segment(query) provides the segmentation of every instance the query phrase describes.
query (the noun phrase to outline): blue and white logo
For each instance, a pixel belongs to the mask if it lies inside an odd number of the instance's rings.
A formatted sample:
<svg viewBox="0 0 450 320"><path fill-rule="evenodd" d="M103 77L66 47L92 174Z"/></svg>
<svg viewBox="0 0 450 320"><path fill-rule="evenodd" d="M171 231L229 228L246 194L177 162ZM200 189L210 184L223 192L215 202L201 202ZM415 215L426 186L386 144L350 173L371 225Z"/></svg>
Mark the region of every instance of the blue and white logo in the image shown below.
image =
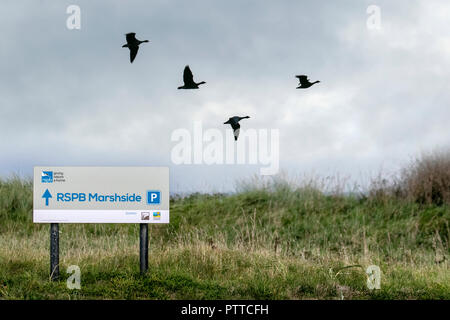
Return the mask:
<svg viewBox="0 0 450 320"><path fill-rule="evenodd" d="M156 205L156 204L160 204L161 200L161 193L160 191L150 190L152 191L147 191L147 204Z"/></svg>
<svg viewBox="0 0 450 320"><path fill-rule="evenodd" d="M53 171L42 171L41 176L41 182L44 183L53 183Z"/></svg>

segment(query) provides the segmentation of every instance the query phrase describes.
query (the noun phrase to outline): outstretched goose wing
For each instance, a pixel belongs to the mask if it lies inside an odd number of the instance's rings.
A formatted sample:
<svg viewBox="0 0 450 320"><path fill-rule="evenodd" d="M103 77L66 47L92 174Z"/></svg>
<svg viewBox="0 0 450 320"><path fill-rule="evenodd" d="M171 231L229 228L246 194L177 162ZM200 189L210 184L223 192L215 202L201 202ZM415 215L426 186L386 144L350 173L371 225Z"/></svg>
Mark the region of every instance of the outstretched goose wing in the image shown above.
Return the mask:
<svg viewBox="0 0 450 320"><path fill-rule="evenodd" d="M232 128L234 129L232 130L236 130L240 128L240 124L237 122L234 121L230 123Z"/></svg>
<svg viewBox="0 0 450 320"><path fill-rule="evenodd" d="M130 51L130 62L132 63L134 60L138 52L139 47L137 46L131 46L133 47L129 47Z"/></svg>
<svg viewBox="0 0 450 320"><path fill-rule="evenodd" d="M302 84L303 85L308 83L309 81L306 75L296 75L296 76L299 80L300 84Z"/></svg>
<svg viewBox="0 0 450 320"><path fill-rule="evenodd" d="M238 137L240 132L240 128L236 128L238 129L234 129L234 133L235 141L239 140L238 139Z"/></svg>
<svg viewBox="0 0 450 320"><path fill-rule="evenodd" d="M193 84L194 83L193 79L193 75L188 65L187 65L184 70L183 76L183 80L185 85Z"/></svg>
<svg viewBox="0 0 450 320"><path fill-rule="evenodd" d="M136 41L135 35L137 34L135 33L127 33L126 35L126 39L127 43L134 42Z"/></svg>

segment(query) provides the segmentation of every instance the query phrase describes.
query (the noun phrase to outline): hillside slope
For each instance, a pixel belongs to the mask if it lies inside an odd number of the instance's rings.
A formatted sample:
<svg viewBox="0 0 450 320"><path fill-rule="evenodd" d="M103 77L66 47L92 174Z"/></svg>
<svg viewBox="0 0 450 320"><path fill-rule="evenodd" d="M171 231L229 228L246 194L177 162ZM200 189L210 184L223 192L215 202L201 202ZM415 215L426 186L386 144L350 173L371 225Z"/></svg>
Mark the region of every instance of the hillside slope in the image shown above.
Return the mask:
<svg viewBox="0 0 450 320"><path fill-rule="evenodd" d="M32 183L20 179L0 180L0 298L13 299L84 299L106 299L334 299L450 299L450 272L448 267L450 206L446 205L422 204L390 197L327 195L316 189L308 187L301 188L282 183L247 189L232 195L214 195L196 194L171 199L171 223L167 225L150 225L150 271L145 277L139 276L139 229L137 225L113 224L60 224L61 270L62 281L52 284L48 280L49 258L49 224L32 224ZM81 270L81 290L68 290L64 280L69 276L64 272L69 265L78 265ZM381 268L381 290L367 289L365 270L371 264Z"/></svg>

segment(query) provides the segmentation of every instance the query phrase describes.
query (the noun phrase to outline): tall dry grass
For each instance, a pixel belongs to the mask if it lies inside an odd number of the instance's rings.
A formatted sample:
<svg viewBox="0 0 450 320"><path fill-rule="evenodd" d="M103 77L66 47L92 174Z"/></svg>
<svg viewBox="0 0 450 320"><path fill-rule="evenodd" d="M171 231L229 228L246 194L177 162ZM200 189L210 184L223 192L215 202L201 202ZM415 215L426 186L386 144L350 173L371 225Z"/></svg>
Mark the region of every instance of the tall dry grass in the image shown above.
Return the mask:
<svg viewBox="0 0 450 320"><path fill-rule="evenodd" d="M425 204L434 204L439 205L446 204L450 204L450 150L445 151L437 151L425 154L413 161L410 165L403 169L399 186L402 190L408 199Z"/></svg>
<svg viewBox="0 0 450 320"><path fill-rule="evenodd" d="M434 205L441 206L450 204L450 150L440 150L423 154L410 162L396 175L391 177L379 176L372 181L369 190L368 195L370 199L384 202L393 200L396 201L400 200L415 203L426 205Z"/></svg>

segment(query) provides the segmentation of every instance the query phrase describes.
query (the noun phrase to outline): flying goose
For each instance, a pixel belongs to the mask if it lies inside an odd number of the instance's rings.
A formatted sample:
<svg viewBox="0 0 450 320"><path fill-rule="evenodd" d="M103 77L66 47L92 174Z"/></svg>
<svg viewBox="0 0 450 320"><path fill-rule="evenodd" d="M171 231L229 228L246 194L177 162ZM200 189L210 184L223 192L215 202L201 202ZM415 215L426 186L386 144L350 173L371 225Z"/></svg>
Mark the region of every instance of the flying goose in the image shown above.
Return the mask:
<svg viewBox="0 0 450 320"><path fill-rule="evenodd" d="M305 89L310 87L316 83L320 83L320 81L316 81L311 83L307 76L305 75L296 75L296 79L297 77L299 80L299 87L298 85L297 89Z"/></svg>
<svg viewBox="0 0 450 320"><path fill-rule="evenodd" d="M240 126L239 121L243 119L247 119L251 117L247 116L243 117L236 116L228 118L228 121L224 122L224 124L230 124L233 130L235 141L237 141L239 134L240 130Z"/></svg>
<svg viewBox="0 0 450 320"><path fill-rule="evenodd" d="M130 61L132 64L137 54L139 49L139 45L142 43L148 42L150 41L146 40L141 41L135 38L136 33L128 33L127 32L126 37L127 44L126 44L121 47L125 48L125 47L129 48L130 52Z"/></svg>
<svg viewBox="0 0 450 320"><path fill-rule="evenodd" d="M180 89L199 89L198 85L204 84L207 83L203 81L198 83L194 82L193 77L193 75L188 65L186 65L184 70L183 77L184 85L177 88Z"/></svg>

